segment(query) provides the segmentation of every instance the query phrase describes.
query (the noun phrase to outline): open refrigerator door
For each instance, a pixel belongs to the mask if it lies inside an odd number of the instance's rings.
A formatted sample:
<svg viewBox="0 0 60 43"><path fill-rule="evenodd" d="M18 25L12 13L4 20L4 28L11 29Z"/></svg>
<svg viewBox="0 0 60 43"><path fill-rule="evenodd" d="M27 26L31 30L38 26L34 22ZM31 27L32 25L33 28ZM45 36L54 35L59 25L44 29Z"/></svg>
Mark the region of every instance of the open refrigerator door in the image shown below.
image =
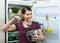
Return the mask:
<svg viewBox="0 0 60 43"><path fill-rule="evenodd" d="M39 43L57 43L58 41L58 15L59 11L58 8L58 4L50 3L39 3L35 4L32 8L33 15L33 19L31 20L39 22L44 34L45 40L43 42L39 41L36 42Z"/></svg>

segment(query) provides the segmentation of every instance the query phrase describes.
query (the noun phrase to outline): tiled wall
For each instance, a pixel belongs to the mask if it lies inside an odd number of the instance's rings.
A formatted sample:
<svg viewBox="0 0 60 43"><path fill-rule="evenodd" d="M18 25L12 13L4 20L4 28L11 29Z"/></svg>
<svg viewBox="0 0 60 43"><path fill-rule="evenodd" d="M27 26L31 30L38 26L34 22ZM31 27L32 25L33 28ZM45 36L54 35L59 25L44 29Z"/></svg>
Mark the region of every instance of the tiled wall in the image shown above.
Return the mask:
<svg viewBox="0 0 60 43"><path fill-rule="evenodd" d="M6 32L2 31L2 25L4 25L5 21L5 0L0 0L0 43L5 43L5 33Z"/></svg>

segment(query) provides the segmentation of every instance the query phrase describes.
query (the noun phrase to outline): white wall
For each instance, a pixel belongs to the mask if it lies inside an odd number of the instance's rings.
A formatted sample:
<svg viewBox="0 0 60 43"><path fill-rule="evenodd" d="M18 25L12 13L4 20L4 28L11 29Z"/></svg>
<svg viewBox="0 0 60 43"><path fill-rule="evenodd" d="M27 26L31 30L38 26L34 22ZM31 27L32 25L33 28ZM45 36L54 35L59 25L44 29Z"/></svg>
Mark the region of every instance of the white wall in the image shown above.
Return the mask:
<svg viewBox="0 0 60 43"><path fill-rule="evenodd" d="M5 32L2 31L2 26L5 22L5 9L4 11L5 7L5 0L0 0L0 43L4 43L5 41Z"/></svg>

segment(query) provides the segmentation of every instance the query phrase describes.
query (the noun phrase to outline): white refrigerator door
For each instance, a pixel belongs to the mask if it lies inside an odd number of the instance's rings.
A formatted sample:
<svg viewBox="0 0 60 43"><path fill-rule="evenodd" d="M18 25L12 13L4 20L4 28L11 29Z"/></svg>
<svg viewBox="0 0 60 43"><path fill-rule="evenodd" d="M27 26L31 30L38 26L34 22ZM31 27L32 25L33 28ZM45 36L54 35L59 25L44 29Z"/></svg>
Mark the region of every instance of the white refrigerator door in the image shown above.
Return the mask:
<svg viewBox="0 0 60 43"><path fill-rule="evenodd" d="M33 14L32 12L33 16L32 20L35 21L36 21L43 24L44 26L44 30L47 25L45 24L48 24L51 29L52 29L52 32L53 33L49 34L44 31L45 33L44 34L45 40L43 42L39 41L36 42L39 43L58 43L58 14L59 16L58 11L59 11L58 8L58 4L50 3L36 3L38 4L34 4L33 8L32 6L32 10ZM48 21L47 23L46 21L46 15L48 15L49 20Z"/></svg>

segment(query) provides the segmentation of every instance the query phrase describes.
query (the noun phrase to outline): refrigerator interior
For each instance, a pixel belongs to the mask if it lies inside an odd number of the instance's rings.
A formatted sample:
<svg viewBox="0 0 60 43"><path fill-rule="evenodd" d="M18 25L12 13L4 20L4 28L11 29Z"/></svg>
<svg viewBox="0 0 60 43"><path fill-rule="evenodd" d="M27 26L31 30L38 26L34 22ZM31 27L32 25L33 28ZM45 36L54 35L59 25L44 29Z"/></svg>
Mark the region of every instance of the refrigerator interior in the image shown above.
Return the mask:
<svg viewBox="0 0 60 43"><path fill-rule="evenodd" d="M18 10L21 10L24 6L28 6L29 5L24 5L20 4L22 5L16 4L7 4L7 8L6 15L6 20L7 22L13 18L14 16L18 16L22 15L21 11L19 15ZM18 43L19 39L18 35L18 31L16 30L12 31L6 32L6 43ZM29 7L31 7L30 5ZM23 21L22 19L21 21ZM15 23L16 23L16 22L15 21Z"/></svg>

